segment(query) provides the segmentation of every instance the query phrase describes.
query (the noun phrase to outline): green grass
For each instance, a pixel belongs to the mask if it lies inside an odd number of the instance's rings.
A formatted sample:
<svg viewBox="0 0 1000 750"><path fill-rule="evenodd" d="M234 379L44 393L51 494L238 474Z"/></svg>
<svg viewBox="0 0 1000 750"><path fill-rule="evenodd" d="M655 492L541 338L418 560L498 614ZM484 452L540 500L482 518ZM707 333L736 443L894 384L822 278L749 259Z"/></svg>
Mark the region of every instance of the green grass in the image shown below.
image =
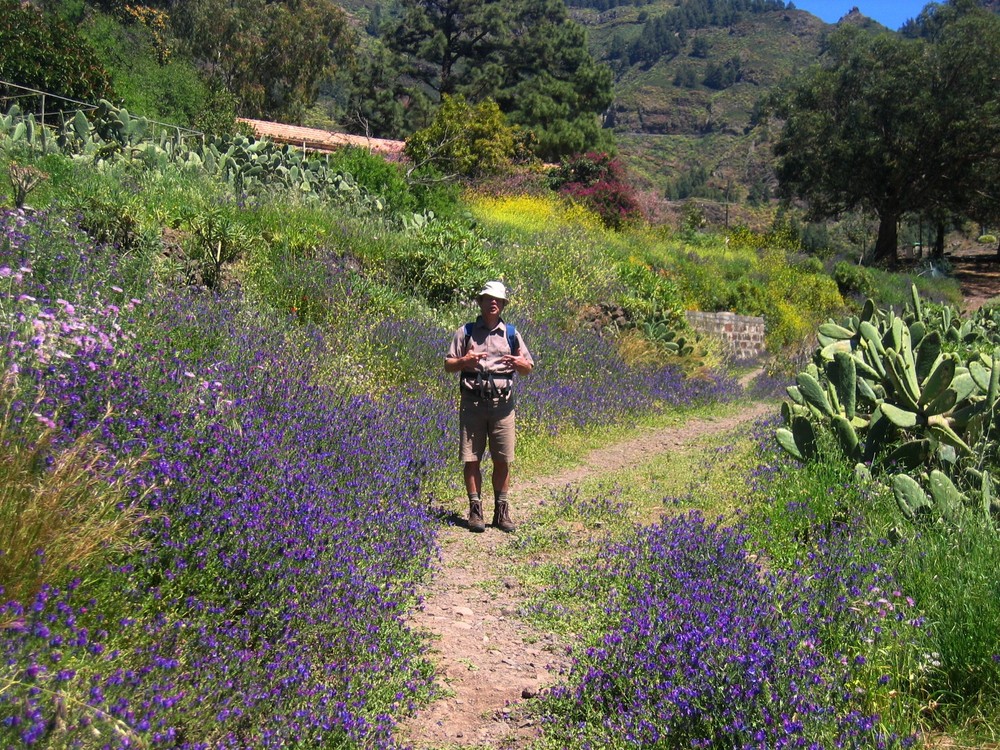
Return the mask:
<svg viewBox="0 0 1000 750"><path fill-rule="evenodd" d="M938 665L927 671L923 688L928 696L927 720L934 725L966 724L986 730L988 739L996 742L997 734L991 723L1000 708L1000 634L995 624L1000 620L1000 582L996 563L1000 553L1000 537L994 527L969 517L961 526L932 525L908 529L897 562L900 585L912 596L920 610L925 612L932 629L932 652Z"/></svg>
<svg viewBox="0 0 1000 750"><path fill-rule="evenodd" d="M715 419L734 413L743 405L739 402L695 406L679 409L674 409L661 413L649 413L638 419L634 425L608 425L584 430L568 427L555 436L529 435L518 437L517 475L525 479L541 477L582 464L590 451L636 437L644 431L664 429L670 427L680 428L692 419Z"/></svg>
<svg viewBox="0 0 1000 750"><path fill-rule="evenodd" d="M752 447L747 438L728 434L720 434L679 445L667 455L625 469L603 478L598 483L588 482L582 485L583 494L594 493L609 485L623 488L621 499L635 509L640 518L652 522L664 513L698 510L707 518L730 517L741 504L744 478L752 466Z"/></svg>
<svg viewBox="0 0 1000 750"><path fill-rule="evenodd" d="M995 625L1000 619L1000 580L995 569L1000 550L1000 538L995 527L970 516L958 524L914 524L903 520L890 488L884 483L860 481L831 444L823 446L820 459L799 467L783 466L756 488L749 526L768 563L780 567L794 566L819 542L860 515L862 522L854 528L852 546L884 571L892 573L893 589L874 596L889 610L883 633L865 646L850 634L838 634L846 651L861 648L867 659L873 703L885 721L922 728L923 732L959 733L970 741L996 741L996 717L1000 708L1000 636ZM775 467L770 449L761 455L766 464Z"/></svg>

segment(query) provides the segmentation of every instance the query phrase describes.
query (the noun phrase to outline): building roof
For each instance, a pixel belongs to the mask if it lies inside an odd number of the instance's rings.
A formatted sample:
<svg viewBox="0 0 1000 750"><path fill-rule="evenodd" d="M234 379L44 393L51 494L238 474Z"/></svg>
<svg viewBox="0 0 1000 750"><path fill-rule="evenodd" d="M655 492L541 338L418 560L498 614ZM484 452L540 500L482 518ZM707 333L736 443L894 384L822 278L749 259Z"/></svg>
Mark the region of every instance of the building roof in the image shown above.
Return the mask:
<svg viewBox="0 0 1000 750"><path fill-rule="evenodd" d="M266 137L276 142L300 147L307 150L330 152L346 146L354 146L367 149L391 159L400 159L406 142L327 131L322 129L298 126L240 117L240 121L249 124L259 136Z"/></svg>

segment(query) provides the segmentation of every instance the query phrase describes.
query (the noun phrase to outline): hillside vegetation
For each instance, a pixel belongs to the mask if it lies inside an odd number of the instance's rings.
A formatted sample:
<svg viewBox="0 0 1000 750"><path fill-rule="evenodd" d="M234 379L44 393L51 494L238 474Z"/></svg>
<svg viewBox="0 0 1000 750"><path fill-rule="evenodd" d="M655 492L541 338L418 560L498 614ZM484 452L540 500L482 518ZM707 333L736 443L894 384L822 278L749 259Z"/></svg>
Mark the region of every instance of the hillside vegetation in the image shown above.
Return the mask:
<svg viewBox="0 0 1000 750"><path fill-rule="evenodd" d="M435 543L432 497L447 498L460 490L447 436L455 385L440 367L443 348L452 331L472 315L469 299L485 279L501 277L513 290L510 318L529 337L539 365L521 389L522 458L542 462L572 435L610 433L640 421L740 395L720 348L705 340L677 353L685 309L728 309L765 315L771 353L787 356L808 341L817 325L854 305L820 265L799 257L788 233L711 235L692 220L682 232L637 225L609 231L597 215L536 185L530 191L483 186L463 192L407 183L398 168L360 150L313 158L240 136L203 143L160 134L143 120L104 105L94 122L75 120L44 138L28 116L8 115L2 123L2 154L10 180L3 220L4 421L3 584L5 740L48 747L67 741L174 746L392 746L394 723L426 696L429 671L420 643L401 625ZM614 309L613 322L592 313Z"/></svg>
<svg viewBox="0 0 1000 750"><path fill-rule="evenodd" d="M459 199L444 189L413 191L395 167L361 151L307 164L292 152L240 139L201 146L143 136L144 122L109 108L102 119L42 137L29 118L8 117L2 135L4 167L19 191L6 191L3 219L4 422L3 585L5 742L50 745L70 736L87 743L91 726L110 744L265 746L389 743L394 719L422 695L428 678L420 647L400 625L434 546L429 496L454 493L456 471L445 439L455 386L440 364L451 331L470 316L469 298L484 280L501 276L515 291L512 319L529 334L540 365L522 393L525 453L544 453L557 435L627 424L667 409L734 397L732 378L670 356L661 335L681 325L681 286L631 254L632 244L602 228L598 219L551 196ZM583 326L582 309L605 300L628 311L623 331ZM662 243L651 234L642 241L651 255Z"/></svg>
<svg viewBox="0 0 1000 750"><path fill-rule="evenodd" d="M912 128L893 127L907 143L878 142L878 151L907 150L936 162L937 143L968 144L971 138L938 134L948 121L976 120L982 143L990 143L991 85L969 81L970 96L926 94L936 106L917 105L919 91L947 90L948 65L979 47L983 71L994 66L990 31L957 34L966 41L951 55L946 27L994 7L976 0L931 4L897 36L854 11L834 27L779 0L691 0L643 3L551 3L526 0L502 8L492 0L435 4L411 0L398 6L361 2L341 7L324 0L285 4L207 0L195 5L153 1L143 7L107 0L93 3L43 0L6 13L9 57L0 57L0 74L54 94L68 94L82 79L41 63L42 57L12 54L21 39L34 34L33 50L57 49L64 43L105 67L100 89L91 84L90 102L103 96L147 116L216 133L234 130L234 115L278 119L373 136L442 144L439 122L448 99L463 99L471 108L494 107L507 128L505 158L518 164L535 157L552 163L590 152L619 152L633 186L647 193L647 214L655 220L674 220L683 200L707 201L710 219L739 207L739 223L765 229L777 196L793 201L796 212L811 211L810 220L860 222L885 215L876 253L857 240L832 237L830 250L885 262L895 252L887 228L901 221L903 246L934 232L937 257L943 254L944 236L968 218L989 226L992 187L980 199L965 185L991 181L988 153L956 147L939 163L968 163L963 184L938 168L916 170L948 189L917 187L887 215L885 198L829 202L830 180L795 180L792 169L778 173L773 147L781 147L796 109L835 106L826 98L796 99L787 92L813 83L816 64L832 69L849 57L844 42L848 30L865 31L853 40L886 34L899 46L932 49L926 71L901 75L887 59L882 74L908 81L917 89L898 99ZM867 177L853 181L867 197L897 180ZM827 150L859 146L826 136ZM856 100L878 95L877 87L852 93ZM428 151L421 147L417 163L425 166ZM921 143L912 142L921 132L932 134ZM451 174L439 163L438 178Z"/></svg>
<svg viewBox="0 0 1000 750"><path fill-rule="evenodd" d="M689 31L676 52L661 54L645 63L607 58L617 43L637 37L644 25L643 21L665 11L663 5L622 6L603 13L580 11L576 16L588 29L592 47L599 59L607 59L615 71L615 99L606 116L606 125L614 129L619 147L645 183L667 197L689 197L670 190L673 183L700 168L704 170L715 189L724 189L727 181L736 188L729 200L767 200L773 188L768 131L758 127L758 106L783 80L817 61L823 36L831 27L805 11L773 10L743 16L727 25L709 25ZM718 81L718 71L729 64L731 76Z"/></svg>

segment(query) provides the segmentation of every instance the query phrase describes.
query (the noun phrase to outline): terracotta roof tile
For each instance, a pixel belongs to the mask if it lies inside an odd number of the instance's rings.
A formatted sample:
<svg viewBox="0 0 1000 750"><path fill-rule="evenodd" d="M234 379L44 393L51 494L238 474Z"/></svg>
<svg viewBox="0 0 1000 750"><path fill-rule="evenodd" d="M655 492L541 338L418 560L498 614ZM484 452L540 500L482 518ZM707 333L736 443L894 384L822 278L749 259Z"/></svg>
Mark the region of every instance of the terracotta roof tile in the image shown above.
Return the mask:
<svg viewBox="0 0 1000 750"><path fill-rule="evenodd" d="M348 145L364 148L387 157L397 159L402 158L402 152L406 142L333 132L321 129L290 125L241 117L239 121L248 123L258 135L269 138L275 142L298 146L308 150L325 151L329 152Z"/></svg>

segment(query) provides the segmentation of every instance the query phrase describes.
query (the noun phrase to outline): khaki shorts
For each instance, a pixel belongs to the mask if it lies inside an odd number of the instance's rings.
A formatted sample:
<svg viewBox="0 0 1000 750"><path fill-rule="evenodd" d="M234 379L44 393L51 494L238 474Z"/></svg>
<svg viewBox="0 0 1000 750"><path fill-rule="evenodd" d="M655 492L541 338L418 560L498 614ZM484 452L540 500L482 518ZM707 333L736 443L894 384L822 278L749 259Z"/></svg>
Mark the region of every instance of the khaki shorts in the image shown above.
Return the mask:
<svg viewBox="0 0 1000 750"><path fill-rule="evenodd" d="M515 423L514 404L512 399L505 402L492 403L488 400L480 400L462 393L460 405L460 459L463 463L473 461L482 461L488 444L492 458L510 463L514 460L515 441Z"/></svg>

